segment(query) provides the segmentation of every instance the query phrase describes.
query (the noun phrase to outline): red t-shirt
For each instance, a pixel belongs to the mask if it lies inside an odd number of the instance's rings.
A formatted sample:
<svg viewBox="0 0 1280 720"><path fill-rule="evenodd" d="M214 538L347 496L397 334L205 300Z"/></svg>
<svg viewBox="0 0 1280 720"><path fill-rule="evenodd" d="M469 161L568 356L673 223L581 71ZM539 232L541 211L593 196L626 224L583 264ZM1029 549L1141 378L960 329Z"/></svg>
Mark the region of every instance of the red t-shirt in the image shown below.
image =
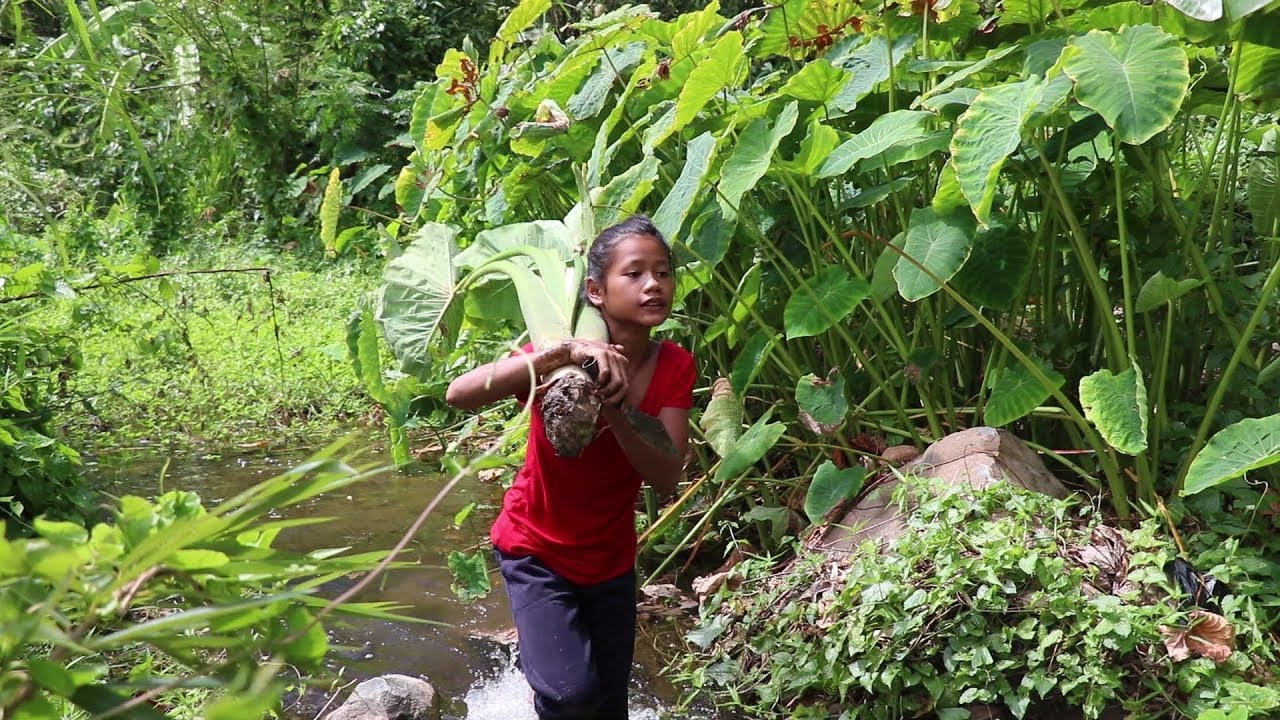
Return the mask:
<svg viewBox="0 0 1280 720"><path fill-rule="evenodd" d="M607 426L577 459L557 456L545 435L540 401L533 404L525 462L504 498L502 510L491 529L491 542L506 554L536 557L565 578L578 585L592 585L619 577L634 568L636 545L634 507L642 479ZM665 407L691 409L695 373L693 356L674 342L662 341L653 376L638 410L655 416Z"/></svg>

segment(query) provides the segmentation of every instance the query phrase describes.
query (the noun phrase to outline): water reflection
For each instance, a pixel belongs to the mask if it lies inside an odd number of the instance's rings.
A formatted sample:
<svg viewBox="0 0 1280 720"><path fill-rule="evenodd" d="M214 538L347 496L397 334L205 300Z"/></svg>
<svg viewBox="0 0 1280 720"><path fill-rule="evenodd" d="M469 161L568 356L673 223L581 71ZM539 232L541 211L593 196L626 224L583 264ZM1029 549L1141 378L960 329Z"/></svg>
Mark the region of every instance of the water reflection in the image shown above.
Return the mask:
<svg viewBox="0 0 1280 720"><path fill-rule="evenodd" d="M510 654L488 638L510 628L510 617L500 576L493 571L494 590L484 600L462 604L450 590L451 576L444 561L449 550L486 546L487 531L500 500L502 488L473 481L459 485L442 503L399 559L415 562L417 566L388 572L358 599L391 601L404 607L403 614L441 624L410 624L348 619L345 624L332 623L331 636L347 678L364 678L386 673L420 675L430 680L446 703L446 717L473 720L530 720L529 688L510 660ZM440 475L418 470L405 473L386 473L333 495L318 497L280 513L279 517L327 517L331 522L282 531L277 545L299 551L350 546L352 553L391 548L445 482ZM113 496L133 494L152 498L163 491L179 489L196 492L208 507L286 469L309 456L305 449L234 456L107 455L88 461L95 487ZM653 652L654 637L641 632L633 681L633 720L663 719L673 692L658 679L661 663ZM460 529L452 524L455 515L473 501L478 507ZM379 447L362 448L364 458L386 457ZM346 588L336 585L326 590L335 594ZM706 718L706 713L681 717Z"/></svg>

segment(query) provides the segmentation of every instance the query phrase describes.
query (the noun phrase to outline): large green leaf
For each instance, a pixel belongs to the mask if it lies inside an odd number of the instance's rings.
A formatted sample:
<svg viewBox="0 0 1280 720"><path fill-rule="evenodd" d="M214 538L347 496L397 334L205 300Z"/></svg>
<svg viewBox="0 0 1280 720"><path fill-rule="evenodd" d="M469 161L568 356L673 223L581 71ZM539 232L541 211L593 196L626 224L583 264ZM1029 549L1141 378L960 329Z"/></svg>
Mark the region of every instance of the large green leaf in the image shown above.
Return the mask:
<svg viewBox="0 0 1280 720"><path fill-rule="evenodd" d="M819 467L811 482L805 498L804 509L811 523L819 523L824 519L825 515L843 501L855 497L862 488L865 478L865 469L857 465L841 469L828 460Z"/></svg>
<svg viewBox="0 0 1280 720"><path fill-rule="evenodd" d="M900 257L892 272L903 299L914 302L932 294L940 289L938 282L946 282L960 270L970 253L976 228L971 215L966 212L937 213L933 208L913 209L903 248L906 257ZM932 278L907 258L912 258L937 279Z"/></svg>
<svg viewBox="0 0 1280 720"><path fill-rule="evenodd" d="M901 110L878 116L871 125L836 148L818 171L818 176L823 178L843 174L859 162L881 155L893 147L918 142L928 134L927 125L933 114L925 111L909 110Z"/></svg>
<svg viewBox="0 0 1280 720"><path fill-rule="evenodd" d="M657 228L670 240L677 238L680 230L698 194L703 188L717 143L717 138L709 132L705 132L688 143L684 165L680 175L652 218Z"/></svg>
<svg viewBox="0 0 1280 720"><path fill-rule="evenodd" d="M457 280L453 260L457 230L453 227L436 223L426 223L412 236L412 240L401 255L388 263L382 278L383 283L376 296L376 315L388 343L402 371L413 375L426 370L430 360L429 349L439 336L449 338L456 335L461 314L461 303L455 303Z"/></svg>
<svg viewBox="0 0 1280 720"><path fill-rule="evenodd" d="M820 58L803 66L799 72L792 76L778 92L782 95L790 96L798 100L826 104L832 101L852 76L849 71L833 66L828 60Z"/></svg>
<svg viewBox="0 0 1280 720"><path fill-rule="evenodd" d="M1228 426L1214 435L1191 463L1187 473L1185 484L1180 494L1184 496L1192 495L1221 484L1252 471L1280 461L1280 413L1261 418L1248 418Z"/></svg>
<svg viewBox="0 0 1280 720"><path fill-rule="evenodd" d="M719 2L711 2L701 10L683 14L676 19L673 24L677 29L671 39L672 57L672 65L676 64L695 52L709 32L723 24L724 18L718 14Z"/></svg>
<svg viewBox="0 0 1280 720"><path fill-rule="evenodd" d="M959 83L977 73L981 72L1010 54L1022 48L1019 44L1009 44L990 51L981 59L951 74L929 90L918 97L911 103L913 108L923 105L928 108L930 100L947 93ZM971 89L976 93L977 89Z"/></svg>
<svg viewBox="0 0 1280 720"><path fill-rule="evenodd" d="M659 161L653 156L648 156L611 180L593 201L596 211L596 227L603 228L615 224L635 211L652 189L659 172Z"/></svg>
<svg viewBox="0 0 1280 720"><path fill-rule="evenodd" d="M859 303L870 296L870 287L866 282L850 276L844 268L838 265L830 265L807 280L804 285L793 292L784 309L784 325L787 339L817 335L825 331L848 316Z"/></svg>
<svg viewBox="0 0 1280 720"><path fill-rule="evenodd" d="M538 220L501 226L480 232L467 248L457 253L453 259L454 266L460 270L478 267L491 258L501 253L523 247L543 248L551 251L566 263L583 252L583 241L561 221Z"/></svg>
<svg viewBox="0 0 1280 720"><path fill-rule="evenodd" d="M725 457L735 445L743 432L742 426L744 411L742 403L737 393L733 392L725 379L720 378L713 385L712 396L699 421L699 426L703 431L707 441L718 456Z"/></svg>
<svg viewBox="0 0 1280 720"><path fill-rule="evenodd" d="M767 414L745 431L723 456L715 476L717 482L731 479L740 475L765 456L785 431L786 427L784 423L768 422L769 417Z"/></svg>
<svg viewBox="0 0 1280 720"><path fill-rule="evenodd" d="M1197 279L1175 280L1158 271L1155 275L1148 279L1140 290L1135 303L1135 312L1142 313L1148 312L1181 297L1191 290L1201 285L1203 281Z"/></svg>
<svg viewBox="0 0 1280 720"><path fill-rule="evenodd" d="M833 104L842 112L849 112L875 87L889 78L893 69L911 53L917 38L913 35L905 35L895 38L891 47L889 41L881 35L876 35L868 42L858 47L846 56L834 59L833 63L852 72L853 76L835 97Z"/></svg>
<svg viewBox="0 0 1280 720"><path fill-rule="evenodd" d="M723 166L719 186L721 196L720 202L724 215L729 218L735 218L742 196L754 186L769 168L773 155L781 141L794 129L798 116L798 106L794 101L789 103L776 116L772 125L764 117L753 120L742 133L733 153Z"/></svg>
<svg viewBox="0 0 1280 720"><path fill-rule="evenodd" d="M731 388L734 394L741 396L745 393L748 387L760 371L773 348L781 337L777 334L762 332L757 332L750 337L735 357L732 368L730 378Z"/></svg>
<svg viewBox="0 0 1280 720"><path fill-rule="evenodd" d="M1131 455L1142 453L1147 447L1148 404L1144 382L1136 365L1116 375L1107 370L1100 370L1080 380L1079 395L1086 416L1095 426L1110 445L1121 452Z"/></svg>
<svg viewBox="0 0 1280 720"><path fill-rule="evenodd" d="M1268 6L1274 0L1164 0L1168 4L1189 16L1198 20L1212 22L1220 19L1225 16L1231 21L1235 21L1260 10Z"/></svg>
<svg viewBox="0 0 1280 720"><path fill-rule="evenodd" d="M1250 20L1245 29L1243 40L1239 45L1238 69L1234 87L1237 94L1243 97L1261 100L1280 98L1280 21L1269 16Z"/></svg>
<svg viewBox="0 0 1280 720"><path fill-rule="evenodd" d="M863 13L853 0L788 0L770 6L768 15L761 27L762 33L756 53L762 58L772 54L785 54L795 60L805 59L821 48L817 44L822 37L837 39L855 32L853 24Z"/></svg>
<svg viewBox="0 0 1280 720"><path fill-rule="evenodd" d="M798 380L795 395L802 421L814 432L821 435L831 434L843 423L848 410L848 404L845 394L845 381L838 368L834 368L825 379L809 373Z"/></svg>
<svg viewBox="0 0 1280 720"><path fill-rule="evenodd" d="M977 233L969 256L962 268L951 280L953 287L968 299L979 306L1004 310L1012 309L1013 304L1019 297L1031 273L1031 259L1032 243L1026 232L1014 225L994 222Z"/></svg>
<svg viewBox="0 0 1280 720"><path fill-rule="evenodd" d="M811 175L839 144L839 135L838 131L822 123L818 113L814 113L810 118L806 135L796 156L790 161L785 162L783 166L792 171L805 175Z"/></svg>
<svg viewBox="0 0 1280 720"><path fill-rule="evenodd" d="M1007 157L1021 144L1023 131L1028 119L1039 104L1043 89L1042 80L1034 77L1024 81L999 85L983 89L973 103L959 118L956 131L951 141L953 160L961 189L979 221L985 224L988 220L999 174Z"/></svg>
<svg viewBox="0 0 1280 720"><path fill-rule="evenodd" d="M594 117L604 108L610 92L615 86L623 84L622 74L641 62L648 50L647 44L640 42L631 42L621 48L607 48L603 54L599 63L577 92L567 101L566 110L572 120L581 120Z"/></svg>
<svg viewBox="0 0 1280 720"><path fill-rule="evenodd" d="M720 38L705 57L695 67L681 90L676 106L676 114L670 132L676 132L688 125L714 96L726 87L737 84L742 73L743 41L741 33L732 31Z"/></svg>
<svg viewBox="0 0 1280 720"><path fill-rule="evenodd" d="M1125 28L1116 33L1095 30L1073 40L1062 53L1063 70L1074 81L1076 98L1081 104L1098 112L1116 132L1123 142L1137 145L1145 142L1172 122L1185 97L1190 81L1187 56L1175 37L1154 26L1145 25Z"/></svg>
<svg viewBox="0 0 1280 720"><path fill-rule="evenodd" d="M995 427L1002 427L1018 420L1042 405L1050 396L1053 390L1061 387L1066 380L1063 376L1050 368L1041 365L1041 369L1051 382L1053 387L1045 387L1028 368L1019 363L992 372L991 393L984 412L985 424Z"/></svg>

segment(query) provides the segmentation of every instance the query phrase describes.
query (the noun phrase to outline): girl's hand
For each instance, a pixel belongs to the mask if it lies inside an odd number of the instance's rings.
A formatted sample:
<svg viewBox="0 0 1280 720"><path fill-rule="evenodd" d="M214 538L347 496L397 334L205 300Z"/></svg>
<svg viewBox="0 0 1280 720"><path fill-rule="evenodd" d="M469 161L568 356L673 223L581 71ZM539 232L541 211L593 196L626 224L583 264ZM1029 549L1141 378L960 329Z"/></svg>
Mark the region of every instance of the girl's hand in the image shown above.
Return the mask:
<svg viewBox="0 0 1280 720"><path fill-rule="evenodd" d="M570 347L570 360L575 364L580 365L589 359L593 359L598 370L596 382L597 392L607 404L618 405L626 398L629 380L627 359L622 354L622 346L595 341L583 340L572 340Z"/></svg>

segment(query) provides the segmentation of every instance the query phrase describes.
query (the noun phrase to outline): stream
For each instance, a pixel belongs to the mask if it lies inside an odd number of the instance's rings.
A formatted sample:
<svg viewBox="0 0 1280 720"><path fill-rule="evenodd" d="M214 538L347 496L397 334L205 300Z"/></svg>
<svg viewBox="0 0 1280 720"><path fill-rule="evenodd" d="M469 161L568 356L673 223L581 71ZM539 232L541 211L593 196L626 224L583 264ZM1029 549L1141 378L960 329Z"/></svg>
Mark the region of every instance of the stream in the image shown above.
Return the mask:
<svg viewBox="0 0 1280 720"><path fill-rule="evenodd" d="M329 629L337 667L345 668L342 684L382 674L395 673L428 678L441 698L445 720L533 720L530 691L505 645L491 638L512 627L506 595L497 571L490 573L494 589L482 600L464 604L453 594L446 559L448 550L471 548L484 541L501 497L501 487L472 480L460 484L442 503L398 559L417 562L415 567L391 571L360 596L361 601L386 600L402 605L401 614L441 623L401 623L345 618L344 626ZM403 473L390 472L289 509L279 517L332 517L330 522L281 532L277 546L297 551L350 546L352 552L390 549L448 479L417 468ZM113 496L131 494L152 498L166 490L182 489L197 493L207 508L306 459L308 451L255 451L242 454L200 455L198 450L186 455L166 455L155 452L114 453L86 459L95 489ZM674 713L669 710L679 693L661 679L662 660L676 645L676 628L641 626L638 631L631 697L630 720L709 720L720 716L706 710ZM288 717L314 719L329 699L311 691L286 708ZM478 506L460 528L454 527L454 516L472 501ZM365 461L388 457L380 446L368 445L360 455ZM346 700L347 688L328 710ZM344 588L327 588L333 595Z"/></svg>

